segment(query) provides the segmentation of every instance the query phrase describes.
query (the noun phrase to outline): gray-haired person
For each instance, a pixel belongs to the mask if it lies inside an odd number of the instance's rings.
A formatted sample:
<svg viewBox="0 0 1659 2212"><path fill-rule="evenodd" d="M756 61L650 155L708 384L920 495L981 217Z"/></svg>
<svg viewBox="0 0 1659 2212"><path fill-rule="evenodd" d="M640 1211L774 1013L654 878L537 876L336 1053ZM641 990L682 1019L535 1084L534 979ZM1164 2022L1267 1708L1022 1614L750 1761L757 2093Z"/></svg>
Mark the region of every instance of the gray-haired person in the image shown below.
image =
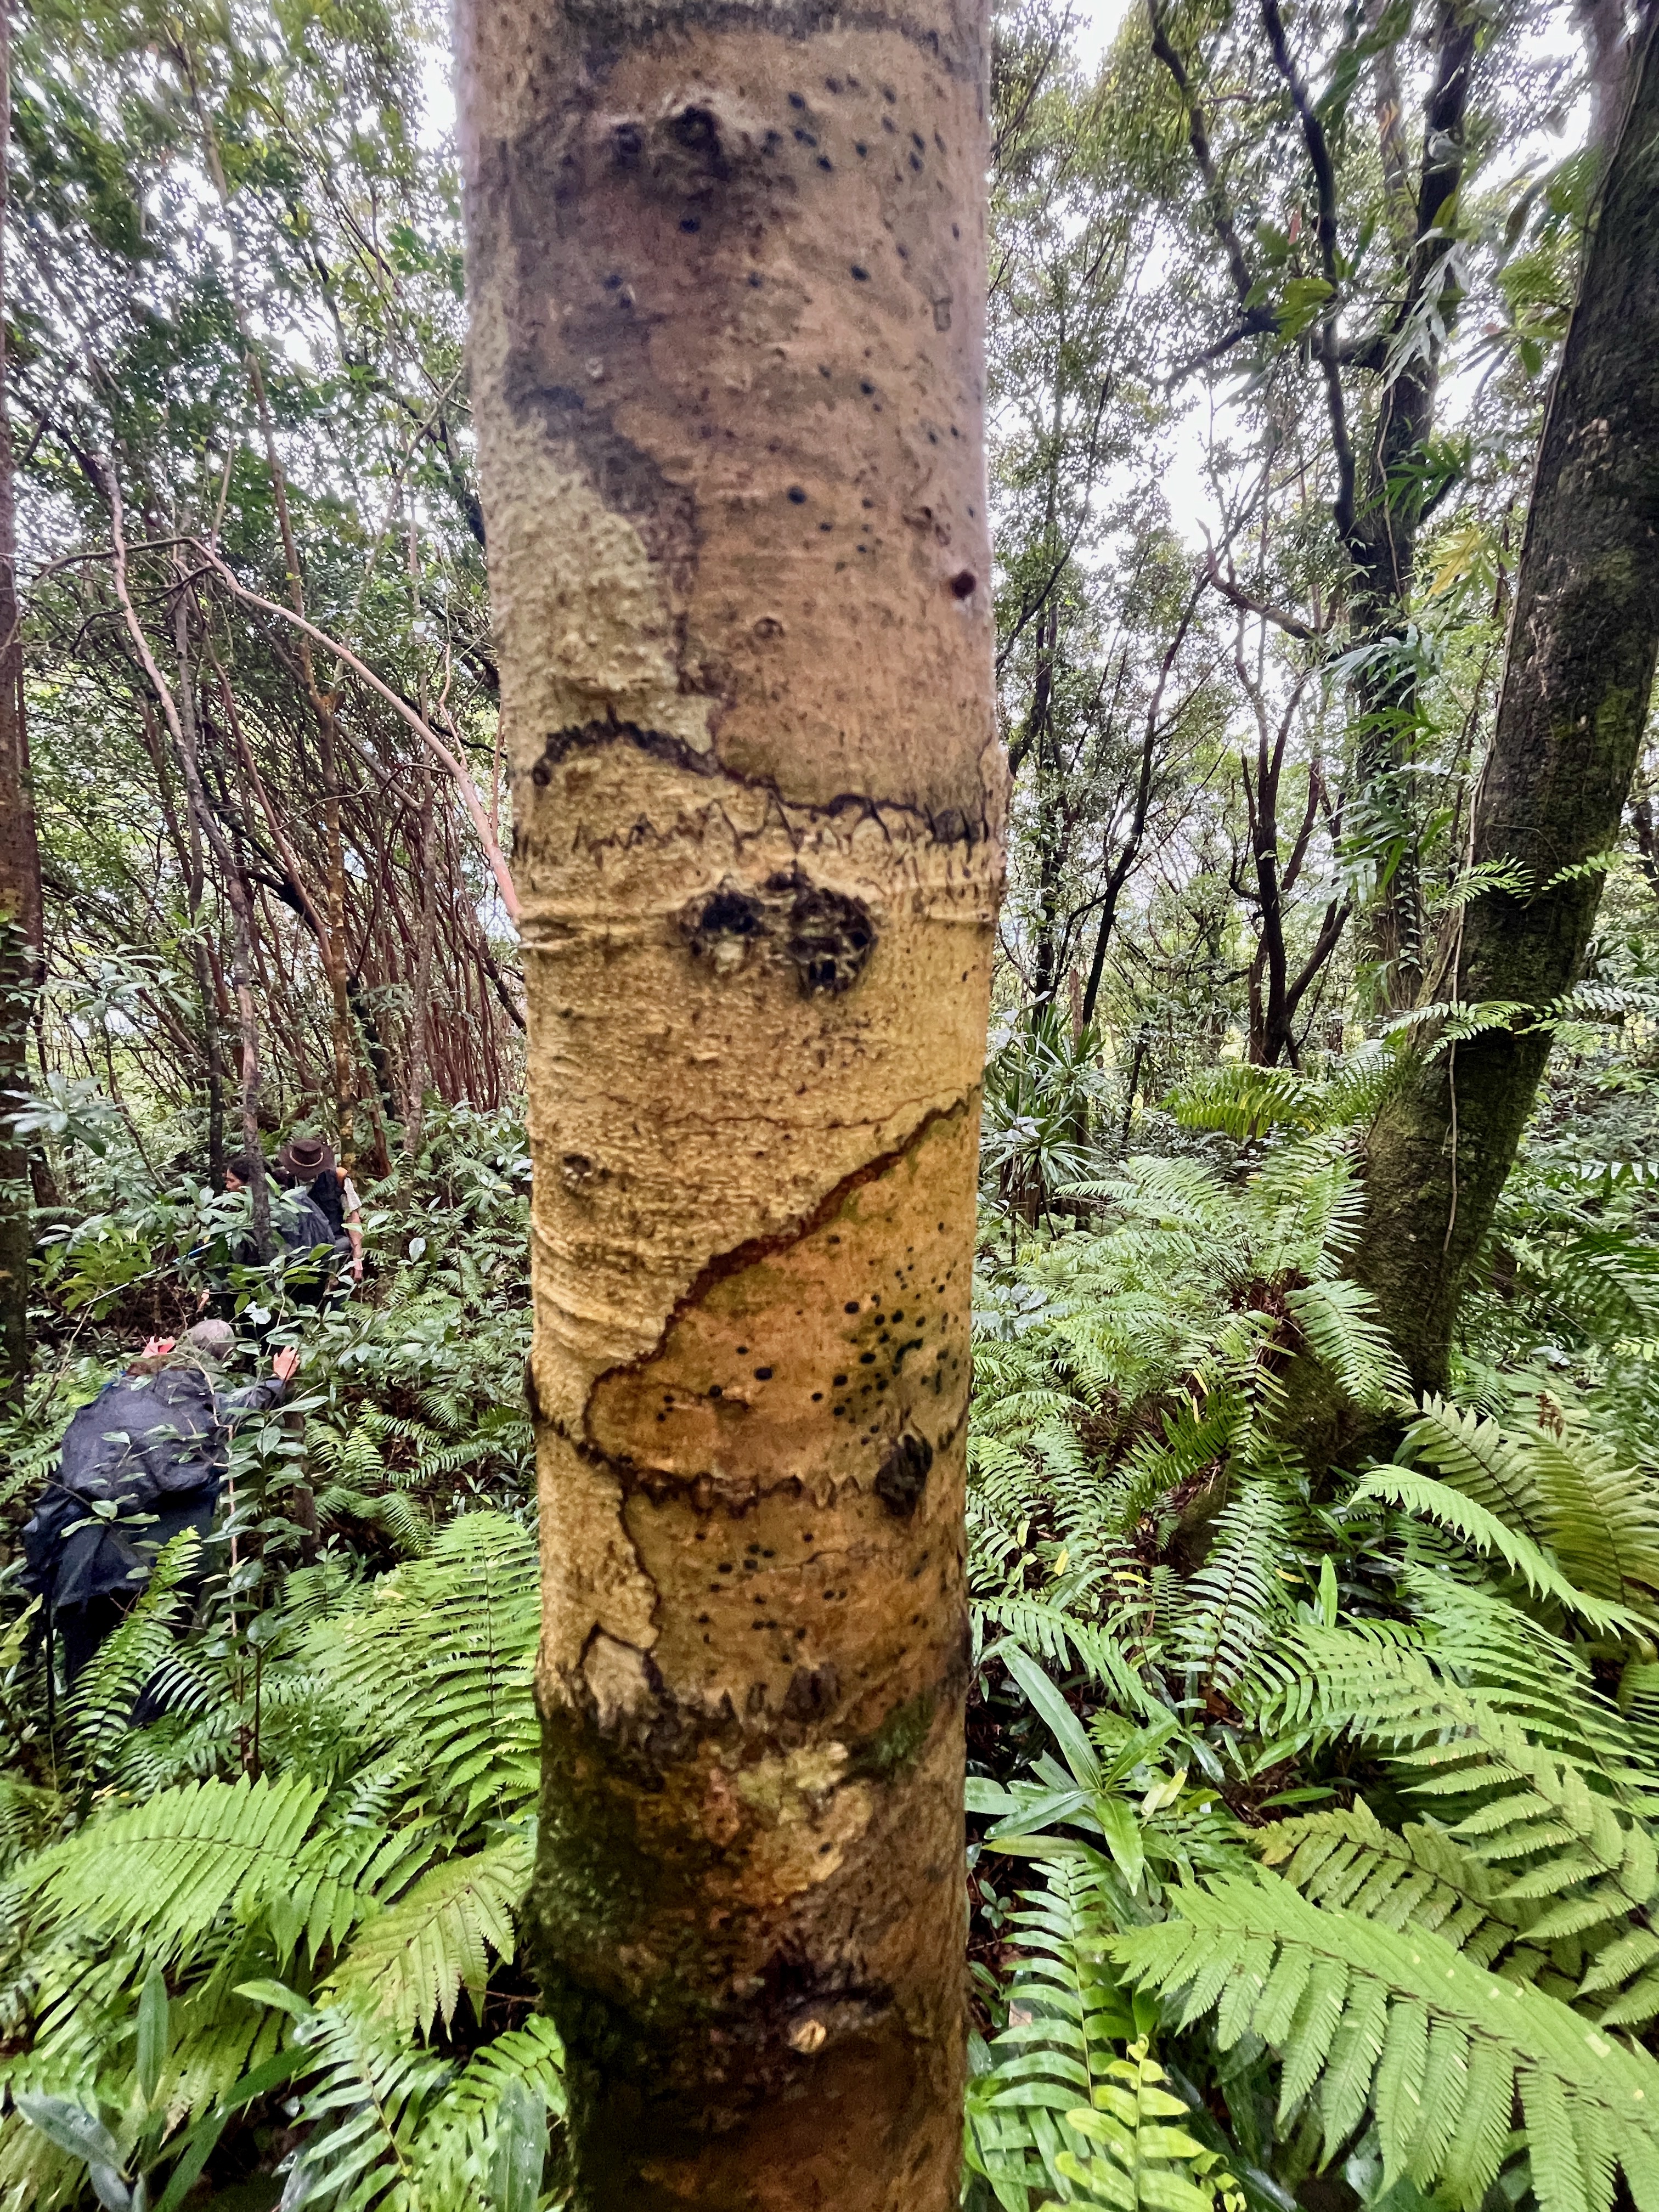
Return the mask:
<svg viewBox="0 0 1659 2212"><path fill-rule="evenodd" d="M234 1349L234 1331L224 1320L207 1320L189 1329L182 1339L150 1339L138 1357L73 1418L64 1436L59 1464L24 1532L25 1587L41 1595L49 1628L63 1644L66 1680L72 1682L139 1595L160 1547L187 1527L209 1534L226 1469L231 1431L241 1418L281 1403L299 1366L299 1352L287 1348L275 1354L269 1376L236 1390L226 1389L223 1365Z"/></svg>

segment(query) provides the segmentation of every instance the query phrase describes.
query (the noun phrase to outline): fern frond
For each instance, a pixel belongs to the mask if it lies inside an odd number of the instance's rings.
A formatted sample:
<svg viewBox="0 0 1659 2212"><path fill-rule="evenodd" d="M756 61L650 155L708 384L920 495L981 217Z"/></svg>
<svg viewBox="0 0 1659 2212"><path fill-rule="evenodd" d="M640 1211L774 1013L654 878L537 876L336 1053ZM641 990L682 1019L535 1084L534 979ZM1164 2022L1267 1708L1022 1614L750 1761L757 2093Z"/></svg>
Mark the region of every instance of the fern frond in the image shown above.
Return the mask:
<svg viewBox="0 0 1659 2212"><path fill-rule="evenodd" d="M417 2029L424 2036L437 2015L449 2027L462 1986L480 2015L492 1951L510 1962L515 1945L512 1914L530 1879L531 1853L528 1844L518 1838L469 1857L449 1860L428 1870L397 1903L374 1915L364 1926L333 1977L333 1988L342 2000L363 2002L406 2035Z"/></svg>
<svg viewBox="0 0 1659 2212"><path fill-rule="evenodd" d="M1328 2158L1352 2132L1368 2106L1375 2111L1389 2171L1407 2172L1474 2212L1498 2169L1510 2134L1510 2099L1518 2087L1528 2118L1533 2184L1542 2212L1577 2212L1608 2203L1580 2148L1580 2131L1610 2147L1639 2203L1648 2203L1659 2168L1659 2066L1644 2053L1625 2048L1541 1990L1485 1972L1437 1936L1417 1927L1400 1933L1350 1912L1321 1909L1271 1873L1173 1891L1170 1921L1109 1938L1106 1952L1139 1983L1183 2004L1185 2018L1202 2017L1236 1978L1247 1980L1247 1994L1233 2004L1224 2041L1253 2031L1282 2057L1281 2112L1317 2093ZM1464 2057L1425 2098L1397 2092L1415 2071L1407 2046L1437 2031ZM1380 2063L1393 2051L1389 2093L1373 2096ZM1442 2113L1449 2081L1454 2082L1457 2106ZM1547 2149L1540 2147L1546 2111L1553 2125Z"/></svg>
<svg viewBox="0 0 1659 2212"><path fill-rule="evenodd" d="M16 1878L40 1916L52 1919L75 1917L91 1926L123 1930L159 1950L173 1949L199 1938L232 1900L252 1900L280 1890L294 1878L302 1842L318 1808L321 1793L298 1778L251 1782L243 1778L232 1785L215 1780L166 1791L137 1808L95 1819L74 1837L38 1856Z"/></svg>
<svg viewBox="0 0 1659 2212"><path fill-rule="evenodd" d="M1551 1597L1605 1633L1649 1640L1648 1625L1622 1604L1607 1604L1584 1593L1535 1543L1510 1529L1500 1517L1452 1486L1401 1468L1391 1466L1372 1469L1352 1493L1356 1500L1373 1496L1426 1517L1451 1532L1483 1555L1496 1554L1535 1596Z"/></svg>

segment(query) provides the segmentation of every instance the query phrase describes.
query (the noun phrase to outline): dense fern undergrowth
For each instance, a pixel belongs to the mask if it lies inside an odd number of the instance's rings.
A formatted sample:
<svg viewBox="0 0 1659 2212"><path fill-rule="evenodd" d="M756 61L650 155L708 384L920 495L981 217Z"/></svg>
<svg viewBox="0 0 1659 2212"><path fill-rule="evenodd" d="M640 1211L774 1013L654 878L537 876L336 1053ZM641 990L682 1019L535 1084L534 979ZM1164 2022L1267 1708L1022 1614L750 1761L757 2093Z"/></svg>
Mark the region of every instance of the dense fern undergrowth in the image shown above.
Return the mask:
<svg viewBox="0 0 1659 2212"><path fill-rule="evenodd" d="M1390 1063L1363 1054L1322 1079L1224 1067L1117 1139L1089 1052L1026 1033L992 1063L988 1110L969 1505L975 1674L968 1791L973 2016L963 2191L972 2212L1069 2204L1163 2212L1659 2209L1659 1273L1639 1098L1598 1125L1556 1091L1540 1115L1468 1310L1452 1395L1417 1401L1345 1265L1358 1224L1357 1162ZM246 1332L306 1346L297 1400L239 1431L222 1525L167 1547L139 1604L73 1690L48 1698L45 1650L11 1565L0 1583L0 2205L479 2212L560 2205L561 2051L515 1951L535 1820L536 1518L522 1386L527 1158L515 1125L460 1112L434 1127L417 1170L366 1194L371 1268L364 1295L321 1318L291 1312L264 1277L240 1280ZM69 1415L214 1259L224 1204L186 1186L133 1201L119 1160L79 1158L80 1205L42 1246L38 1373L8 1438L3 1507L13 1539ZM1299 1413L1312 1379L1370 1444L1309 1460Z"/></svg>

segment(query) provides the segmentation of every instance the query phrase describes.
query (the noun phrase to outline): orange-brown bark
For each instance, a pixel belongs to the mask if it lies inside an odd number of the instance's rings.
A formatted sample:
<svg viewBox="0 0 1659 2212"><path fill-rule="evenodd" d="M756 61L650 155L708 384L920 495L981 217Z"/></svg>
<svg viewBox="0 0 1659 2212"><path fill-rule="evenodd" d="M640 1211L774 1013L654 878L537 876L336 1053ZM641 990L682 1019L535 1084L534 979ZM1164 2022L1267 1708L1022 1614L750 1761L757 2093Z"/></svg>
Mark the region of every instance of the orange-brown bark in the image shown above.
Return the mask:
<svg viewBox="0 0 1659 2212"><path fill-rule="evenodd" d="M966 1675L962 1498L977 1110L1006 777L991 720L989 568L981 443L985 30L977 8L838 20L805 8L525 6L473 0L461 11L474 371L530 999L538 1401L546 1607L540 1674L548 1777L534 1912L548 1995L571 2051L573 2163L585 2205L945 2209L957 2197L963 2035L962 1706Z"/></svg>

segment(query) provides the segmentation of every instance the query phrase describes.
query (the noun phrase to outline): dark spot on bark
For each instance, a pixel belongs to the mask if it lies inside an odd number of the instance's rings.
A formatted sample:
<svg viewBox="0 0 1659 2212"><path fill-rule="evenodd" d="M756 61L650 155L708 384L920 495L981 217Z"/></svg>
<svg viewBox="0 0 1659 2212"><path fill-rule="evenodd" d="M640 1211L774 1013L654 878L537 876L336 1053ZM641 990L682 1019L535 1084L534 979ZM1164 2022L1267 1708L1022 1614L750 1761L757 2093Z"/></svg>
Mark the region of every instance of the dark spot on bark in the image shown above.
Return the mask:
<svg viewBox="0 0 1659 2212"><path fill-rule="evenodd" d="M625 122L616 126L612 132L612 149L613 160L617 167L631 170L639 165L643 145L643 137L638 124Z"/></svg>
<svg viewBox="0 0 1659 2212"><path fill-rule="evenodd" d="M868 396L873 395L876 388L872 382L867 380L860 380L860 391L864 395ZM865 503L867 507L873 502L866 500Z"/></svg>
<svg viewBox="0 0 1659 2212"><path fill-rule="evenodd" d="M717 1384L710 1386L708 1394L711 1398L718 1399L723 1396L723 1386Z"/></svg>
<svg viewBox="0 0 1659 2212"><path fill-rule="evenodd" d="M838 1373L832 1377L832 1387L837 1388L843 1387L848 1380L847 1374L843 1373Z"/></svg>
<svg viewBox="0 0 1659 2212"><path fill-rule="evenodd" d="M833 164L828 156L821 155L817 158L817 166L825 172L833 172Z"/></svg>
<svg viewBox="0 0 1659 2212"><path fill-rule="evenodd" d="M976 588L977 578L972 570L963 569L951 578L950 586L952 595L960 601L972 596Z"/></svg>
<svg viewBox="0 0 1659 2212"><path fill-rule="evenodd" d="M787 490L787 496L790 502L797 505L805 503L808 495L804 489L797 485L791 485Z"/></svg>
<svg viewBox="0 0 1659 2212"><path fill-rule="evenodd" d="M763 280L759 272L751 272L749 276L748 281L750 287L757 289L761 287Z"/></svg>
<svg viewBox="0 0 1659 2212"><path fill-rule="evenodd" d="M817 1403L821 1401L823 1395L822 1392L813 1392L811 1395L811 1402Z"/></svg>
<svg viewBox="0 0 1659 2212"><path fill-rule="evenodd" d="M845 992L858 981L877 942L877 933L868 909L862 902L842 893L800 881L790 917L787 950L799 976L802 990L810 994Z"/></svg>
<svg viewBox="0 0 1659 2212"><path fill-rule="evenodd" d="M851 273L855 281L865 282L869 281L869 270L860 264L854 263L850 265Z"/></svg>
<svg viewBox="0 0 1659 2212"><path fill-rule="evenodd" d="M728 879L713 894L683 911L680 925L695 957L710 960L723 968L735 953L740 954L744 943L763 935L766 928L765 911L758 899Z"/></svg>
<svg viewBox="0 0 1659 2212"><path fill-rule="evenodd" d="M867 144L863 142L855 142L855 152L861 157L866 157L868 153Z"/></svg>
<svg viewBox="0 0 1659 2212"><path fill-rule="evenodd" d="M797 110L805 110L806 104L805 99L802 95L792 91L787 95L789 105Z"/></svg>
<svg viewBox="0 0 1659 2212"><path fill-rule="evenodd" d="M828 1663L816 1668L799 1668L793 1672L783 1701L784 1716L800 1723L822 1718L832 1710L840 1691L839 1675L834 1666Z"/></svg>
<svg viewBox="0 0 1659 2212"><path fill-rule="evenodd" d="M719 131L714 117L707 108L692 104L672 119L670 128L672 137L682 146L693 150L714 150L719 147Z"/></svg>
<svg viewBox="0 0 1659 2212"><path fill-rule="evenodd" d="M913 171L920 172L922 167L921 160L918 155L913 153L908 158L910 166Z"/></svg>
<svg viewBox="0 0 1659 2212"><path fill-rule="evenodd" d="M874 1489L890 1512L898 1518L912 1517L921 1498L933 1456L932 1445L926 1437L908 1431L895 1439L875 1478Z"/></svg>
<svg viewBox="0 0 1659 2212"><path fill-rule="evenodd" d="M700 219L695 216L688 216L681 220L679 227L682 232L695 233L700 229Z"/></svg>
<svg viewBox="0 0 1659 2212"><path fill-rule="evenodd" d="M754 1371L756 1379L763 1380L769 1380L772 1378L774 1370L769 1366L757 1368Z"/></svg>
<svg viewBox="0 0 1659 2212"><path fill-rule="evenodd" d="M814 148L819 143L815 135L804 128L797 127L793 134L796 142Z"/></svg>

